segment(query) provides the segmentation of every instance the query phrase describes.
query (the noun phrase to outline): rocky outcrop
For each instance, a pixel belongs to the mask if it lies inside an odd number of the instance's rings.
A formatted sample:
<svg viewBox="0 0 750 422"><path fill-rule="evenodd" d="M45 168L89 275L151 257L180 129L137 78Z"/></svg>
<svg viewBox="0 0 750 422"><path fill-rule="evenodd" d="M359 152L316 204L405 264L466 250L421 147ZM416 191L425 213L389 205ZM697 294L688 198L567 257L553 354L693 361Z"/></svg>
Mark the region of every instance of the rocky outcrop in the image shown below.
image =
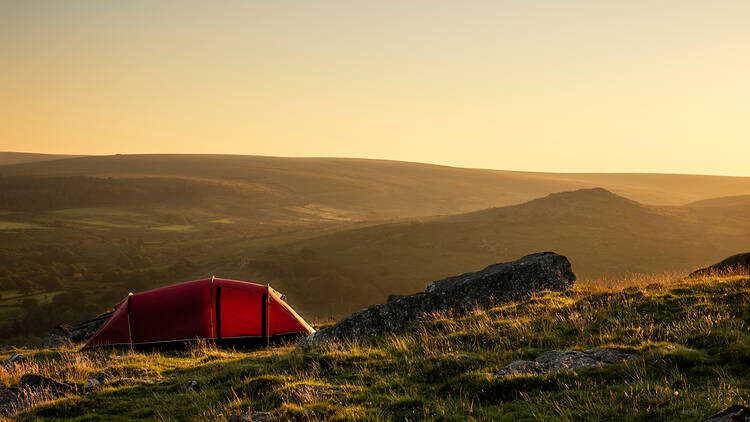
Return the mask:
<svg viewBox="0 0 750 422"><path fill-rule="evenodd" d="M70 347L74 344L71 339L73 334L71 330L71 326L68 324L60 324L49 332L43 341L42 346L47 349L54 348Z"/></svg>
<svg viewBox="0 0 750 422"><path fill-rule="evenodd" d="M73 386L37 374L29 373L22 376L17 387L12 387L0 388L0 415L12 415L23 410L43 402L56 399L63 397L68 393L74 390Z"/></svg>
<svg viewBox="0 0 750 422"><path fill-rule="evenodd" d="M69 347L75 344L85 342L95 334L106 322L114 312L107 312L92 319L81 322L73 326L66 324L60 324L48 333L43 342L43 347L48 348L52 348Z"/></svg>
<svg viewBox="0 0 750 422"><path fill-rule="evenodd" d="M702 422L750 422L750 408L746 406L742 405L733 405L707 418Z"/></svg>
<svg viewBox="0 0 750 422"><path fill-rule="evenodd" d="M10 358L3 362L3 366L6 368L10 368L16 365L21 364L27 361L27 358L20 354L16 353L14 353Z"/></svg>
<svg viewBox="0 0 750 422"><path fill-rule="evenodd" d="M534 292L546 290L563 291L574 285L575 276L571 270L570 263L566 257L550 252L543 252L526 256L516 261L492 265L480 271L447 278L429 284L424 292L411 295L391 296L387 303L375 305L348 316L332 326L321 329L302 340L297 347L305 347L321 345L327 342L384 335L400 331L416 324L423 316L437 312L458 312L476 308L486 308L503 301L528 298Z"/></svg>
<svg viewBox="0 0 750 422"><path fill-rule="evenodd" d="M745 275L750 274L750 252L731 256L715 264L692 272L688 277L693 278L697 278L715 275L719 276L740 275Z"/></svg>
<svg viewBox="0 0 750 422"><path fill-rule="evenodd" d="M612 349L592 349L584 351L551 351L543 353L532 361L514 361L509 364L494 371L491 375L498 378L517 375L541 375L554 372L569 370L576 370L591 367L599 367L627 362L636 359L638 355L625 353Z"/></svg>

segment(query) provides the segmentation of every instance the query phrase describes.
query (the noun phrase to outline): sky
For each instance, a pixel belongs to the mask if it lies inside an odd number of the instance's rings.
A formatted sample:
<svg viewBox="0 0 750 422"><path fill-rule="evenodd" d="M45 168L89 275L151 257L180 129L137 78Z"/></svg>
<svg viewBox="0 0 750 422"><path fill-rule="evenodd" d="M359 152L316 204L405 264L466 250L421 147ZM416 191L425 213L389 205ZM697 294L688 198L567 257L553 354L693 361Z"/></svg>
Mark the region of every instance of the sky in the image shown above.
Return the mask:
<svg viewBox="0 0 750 422"><path fill-rule="evenodd" d="M380 158L494 169L572 172L651 172L750 175L750 2L746 0L564 0L491 0L469 1L419 0L376 1L332 0L155 1L71 0L0 0L0 151L88 154L139 153L199 153Z"/></svg>

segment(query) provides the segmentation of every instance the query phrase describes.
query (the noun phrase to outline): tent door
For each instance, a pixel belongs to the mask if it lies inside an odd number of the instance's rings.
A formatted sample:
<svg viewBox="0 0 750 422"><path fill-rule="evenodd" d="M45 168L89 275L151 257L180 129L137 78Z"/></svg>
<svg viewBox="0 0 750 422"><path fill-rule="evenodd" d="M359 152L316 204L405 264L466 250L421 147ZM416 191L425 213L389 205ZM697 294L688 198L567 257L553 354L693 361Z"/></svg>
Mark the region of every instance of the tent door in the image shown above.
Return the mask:
<svg viewBox="0 0 750 422"><path fill-rule="evenodd" d="M216 322L215 320L216 328L216 340L221 339L221 291L221 287L217 287L216 290L215 300L215 304Z"/></svg>
<svg viewBox="0 0 750 422"><path fill-rule="evenodd" d="M266 315L262 292L239 288L229 287L217 287L216 294L216 321L217 327L216 334L218 339L250 337L259 337L265 335Z"/></svg>

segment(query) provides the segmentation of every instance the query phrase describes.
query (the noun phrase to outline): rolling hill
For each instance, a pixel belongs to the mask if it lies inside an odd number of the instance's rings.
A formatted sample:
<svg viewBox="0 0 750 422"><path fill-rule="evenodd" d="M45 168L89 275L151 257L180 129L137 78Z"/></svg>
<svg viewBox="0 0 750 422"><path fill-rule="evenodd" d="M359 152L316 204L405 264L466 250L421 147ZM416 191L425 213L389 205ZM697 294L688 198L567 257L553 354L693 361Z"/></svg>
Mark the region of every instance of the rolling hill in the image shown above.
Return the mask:
<svg viewBox="0 0 750 422"><path fill-rule="evenodd" d="M189 198L181 206L215 204L241 214L251 208L267 218L350 221L378 220L462 213L486 208L517 204L554 192L584 188L603 187L613 192L644 203L663 205L677 205L719 196L741 195L750 192L750 178L709 176L656 174L570 174L517 172L461 168L394 161L327 158L292 158L224 155L116 155L112 156L91 156L0 166L0 174L14 182L25 178L57 178L86 176L119 180L120 186L111 186L110 191L129 189L128 185L139 185L134 190L148 190L148 180L161 179L161 184L173 183L197 191L204 202L196 204Z"/></svg>
<svg viewBox="0 0 750 422"><path fill-rule="evenodd" d="M52 154L31 153L19 152L10 152L0 151L0 166L6 165L28 163L62 159L82 157L82 155Z"/></svg>
<svg viewBox="0 0 750 422"><path fill-rule="evenodd" d="M303 311L316 317L350 312L370 303L382 301L391 293L412 293L419 290L428 282L470 269L479 269L491 263L511 260L535 251L552 250L567 256L575 263L575 271L583 280L605 278L615 279L634 274L686 271L747 249L750 236L750 208L714 221L715 211L692 207L657 207L644 205L598 188L558 193L517 205L458 215L348 229L274 246L271 254L240 244L222 250L228 257L240 251L247 257L243 269L220 267L221 273L239 277L267 280L289 294L290 300Z"/></svg>
<svg viewBox="0 0 750 422"><path fill-rule="evenodd" d="M430 281L545 249L568 255L581 279L618 278L634 273L687 271L748 249L750 234L750 207L741 200L707 200L713 195L736 196L750 191L750 179L713 176L525 173L470 169L378 160L199 155L142 155L81 157L0 166L0 322L0 336L23 338L44 333L57 322L82 320L112 305L128 293L210 275L271 283L308 319L342 315L387 298L389 294L415 292ZM39 317L40 307L54 301L58 306L54 321Z"/></svg>
<svg viewBox="0 0 750 422"><path fill-rule="evenodd" d="M699 421L733 404L746 403L750 394L750 336L747 331L747 299L750 294L750 278L735 277L676 283L672 280L646 280L642 286L601 291L578 285L565 292L542 292L527 300L514 301L464 315L439 315L412 329L392 335L300 351L290 345L257 350L228 350L203 343L183 351L81 351L73 348L20 351L29 360L0 372L0 385L20 385L24 373L33 372L77 387L54 402L41 395L28 403L29 408L9 419L21 421L126 421L147 419L225 421L244 413L257 420L430 420L453 421L475 420L518 421ZM638 356L626 363L539 374L497 377L491 374L513 361L534 359L548 350L583 350L606 347ZM87 379L102 378L104 384L86 388ZM12 351L0 351L0 361L10 358Z"/></svg>

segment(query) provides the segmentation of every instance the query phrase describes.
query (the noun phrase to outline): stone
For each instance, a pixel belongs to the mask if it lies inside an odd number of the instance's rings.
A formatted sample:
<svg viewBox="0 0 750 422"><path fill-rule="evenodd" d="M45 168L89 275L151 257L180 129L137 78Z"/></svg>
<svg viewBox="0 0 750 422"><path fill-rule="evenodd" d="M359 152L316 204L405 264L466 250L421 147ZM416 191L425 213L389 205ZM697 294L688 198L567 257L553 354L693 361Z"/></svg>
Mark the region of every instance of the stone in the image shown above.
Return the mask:
<svg viewBox="0 0 750 422"><path fill-rule="evenodd" d="M21 364L27 361L27 358L20 354L16 353L14 353L10 358L6 360L3 364L4 367L9 368L16 365Z"/></svg>
<svg viewBox="0 0 750 422"><path fill-rule="evenodd" d="M501 377L515 375L534 375L542 373L543 369L540 363L533 361L517 360L519 361L514 361L507 365L495 371L492 375L496 377Z"/></svg>
<svg viewBox="0 0 750 422"><path fill-rule="evenodd" d="M22 376L19 383L19 388L27 388L36 390L43 389L55 393L71 392L74 388L70 385L66 384L47 377L32 373L27 373Z"/></svg>
<svg viewBox="0 0 750 422"><path fill-rule="evenodd" d="M274 421L277 419L269 412L264 412L248 411L243 413L230 415L229 422L267 422Z"/></svg>
<svg viewBox="0 0 750 422"><path fill-rule="evenodd" d="M74 343L80 343L88 341L109 319L114 312L113 311L102 314L94 318L79 323L71 327L71 336L70 340Z"/></svg>
<svg viewBox="0 0 750 422"><path fill-rule="evenodd" d="M22 390L18 388L0 388L0 415L10 416L23 409L24 399L24 395Z"/></svg>
<svg viewBox="0 0 750 422"><path fill-rule="evenodd" d="M192 392L197 390L199 385L197 381L193 380L181 384L179 388L181 392Z"/></svg>
<svg viewBox="0 0 750 422"><path fill-rule="evenodd" d="M497 378L518 375L539 375L562 371L573 371L590 367L600 367L606 365L618 364L634 360L639 355L625 353L612 349L590 349L592 350L580 351L569 350L567 351L550 351L542 353L533 361L514 361L509 364L494 371L491 375Z"/></svg>
<svg viewBox="0 0 750 422"><path fill-rule="evenodd" d="M83 343L87 341L103 326L114 312L114 311L101 314L94 318L84 321L72 326L68 324L60 324L48 333L43 342L43 347L48 348L70 347L78 343Z"/></svg>
<svg viewBox="0 0 750 422"><path fill-rule="evenodd" d="M331 397L341 393L341 390L322 386L307 384L297 384L292 388L294 392L299 398L308 399L308 400L326 397Z"/></svg>
<svg viewBox="0 0 750 422"><path fill-rule="evenodd" d="M717 275L718 276L741 275L746 275L750 274L750 252L742 253L731 256L715 264L692 272L688 277L691 278L697 278Z"/></svg>
<svg viewBox="0 0 750 422"><path fill-rule="evenodd" d="M43 341L42 346L45 348L56 348L69 347L73 345L71 338L72 337L71 326L67 324L60 324L49 332Z"/></svg>
<svg viewBox="0 0 750 422"><path fill-rule="evenodd" d="M43 402L63 397L69 392L75 389L74 387L40 375L31 373L23 375L17 387L0 388L0 415L11 416L21 411Z"/></svg>
<svg viewBox="0 0 750 422"><path fill-rule="evenodd" d="M750 408L743 405L733 405L715 414L710 416L702 422L750 422Z"/></svg>
<svg viewBox="0 0 750 422"><path fill-rule="evenodd" d="M90 375L84 386L87 389L91 389L102 385L111 379L104 372L98 372Z"/></svg>
<svg viewBox="0 0 750 422"><path fill-rule="evenodd" d="M74 358L69 360L70 363L76 365L87 365L90 361L87 356L77 356Z"/></svg>
<svg viewBox="0 0 750 422"><path fill-rule="evenodd" d="M543 252L526 256L516 261L492 265L480 271L447 278L430 283L423 292L411 295L390 295L388 303L371 306L344 318L334 325L319 330L299 342L298 347L303 348L322 345L329 342L364 338L391 334L408 328L418 323L423 317L438 312L463 312L478 308L487 308L499 302L529 298L532 293L545 290L563 291L574 285L575 277L567 258L552 252Z"/></svg>

